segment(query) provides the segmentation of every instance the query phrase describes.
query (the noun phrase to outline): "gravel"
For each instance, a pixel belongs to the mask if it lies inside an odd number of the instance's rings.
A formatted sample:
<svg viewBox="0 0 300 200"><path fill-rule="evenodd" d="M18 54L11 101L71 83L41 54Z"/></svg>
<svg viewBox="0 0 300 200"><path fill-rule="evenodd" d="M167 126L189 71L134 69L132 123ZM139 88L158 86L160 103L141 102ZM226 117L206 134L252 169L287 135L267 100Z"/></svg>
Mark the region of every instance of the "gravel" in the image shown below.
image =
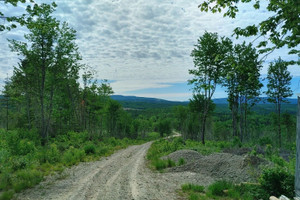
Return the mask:
<svg viewBox="0 0 300 200"><path fill-rule="evenodd" d="M177 162L181 158L188 162L184 165L171 168L167 169L168 172L180 172L187 171L201 174L207 176L211 177L218 180L223 179L237 183L246 182L255 182L259 176L262 170L262 168L269 165L269 162L257 157L247 155L243 156L226 153L216 153L206 156L204 156L195 151L185 150L180 150L162 158L164 159L168 158Z"/></svg>

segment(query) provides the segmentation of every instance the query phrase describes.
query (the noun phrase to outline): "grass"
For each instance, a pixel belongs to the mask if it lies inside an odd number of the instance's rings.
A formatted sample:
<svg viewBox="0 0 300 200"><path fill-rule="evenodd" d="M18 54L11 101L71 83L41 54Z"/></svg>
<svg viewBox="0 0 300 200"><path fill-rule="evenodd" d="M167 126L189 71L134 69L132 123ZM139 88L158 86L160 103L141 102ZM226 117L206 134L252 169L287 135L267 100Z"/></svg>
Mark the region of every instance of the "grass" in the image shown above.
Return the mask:
<svg viewBox="0 0 300 200"><path fill-rule="evenodd" d="M188 184L183 184L181 187L182 192L187 195L189 200L199 200L204 194L205 187L200 185L198 185L187 183Z"/></svg>
<svg viewBox="0 0 300 200"><path fill-rule="evenodd" d="M214 183L210 185L205 189L205 187L203 186L192 184L185 184L181 186L181 190L183 194L188 196L188 199L193 200L213 200L211 199L218 200L252 200L259 199L260 196L259 191L259 185L251 184L241 184L237 185L227 181L223 180Z"/></svg>
<svg viewBox="0 0 300 200"><path fill-rule="evenodd" d="M8 200L12 198L14 194L20 192L25 189L33 187L41 181L46 176L55 173L60 173L59 180L67 177L62 173L65 168L78 164L79 162L92 161L97 160L104 156L109 156L117 150L128 147L129 145L140 144L159 137L159 133L150 133L149 136L142 139L134 140L126 138L122 139L112 138L95 138L91 140L87 132L69 132L51 139L46 146L42 146L37 131L26 131L20 130L8 131L0 130L0 200ZM170 161L165 162L169 166L174 164Z"/></svg>

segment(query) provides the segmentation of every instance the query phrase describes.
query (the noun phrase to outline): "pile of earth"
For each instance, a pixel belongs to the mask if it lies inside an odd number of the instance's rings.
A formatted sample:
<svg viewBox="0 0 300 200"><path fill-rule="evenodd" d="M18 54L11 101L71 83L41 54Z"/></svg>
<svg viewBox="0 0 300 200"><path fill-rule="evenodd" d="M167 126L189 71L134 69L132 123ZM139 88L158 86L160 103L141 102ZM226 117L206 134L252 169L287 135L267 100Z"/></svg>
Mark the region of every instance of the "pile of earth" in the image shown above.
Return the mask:
<svg viewBox="0 0 300 200"><path fill-rule="evenodd" d="M256 182L262 171L262 168L270 165L271 164L267 161L258 157L246 155L242 156L228 153L214 153L208 156L204 156L197 152L192 150L180 150L170 154L167 156L162 157L162 159L170 159L178 163L179 159L184 159L185 163L184 165L168 168L166 172L182 172L186 171L198 173L218 179L228 180L236 183L247 182Z"/></svg>

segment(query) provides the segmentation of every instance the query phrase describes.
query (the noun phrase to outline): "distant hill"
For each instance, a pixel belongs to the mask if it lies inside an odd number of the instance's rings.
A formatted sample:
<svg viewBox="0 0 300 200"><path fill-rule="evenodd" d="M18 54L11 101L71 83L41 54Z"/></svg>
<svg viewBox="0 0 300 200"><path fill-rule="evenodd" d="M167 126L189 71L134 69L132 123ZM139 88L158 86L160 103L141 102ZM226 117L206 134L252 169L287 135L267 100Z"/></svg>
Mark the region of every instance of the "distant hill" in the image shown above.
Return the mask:
<svg viewBox="0 0 300 200"><path fill-rule="evenodd" d="M188 103L189 102L171 101L170 101L162 99L152 98L142 97L130 96L116 95L112 95L111 97L112 99L117 101L125 108L141 109L160 108L166 108L179 105L187 105Z"/></svg>
<svg viewBox="0 0 300 200"><path fill-rule="evenodd" d="M217 104L228 104L227 98L216 98L218 99L213 99L214 103ZM273 104L267 101L267 97L260 97L260 100L256 103L259 104ZM285 99L290 103L288 104L297 104L297 99L289 98ZM287 103L282 103L285 104Z"/></svg>

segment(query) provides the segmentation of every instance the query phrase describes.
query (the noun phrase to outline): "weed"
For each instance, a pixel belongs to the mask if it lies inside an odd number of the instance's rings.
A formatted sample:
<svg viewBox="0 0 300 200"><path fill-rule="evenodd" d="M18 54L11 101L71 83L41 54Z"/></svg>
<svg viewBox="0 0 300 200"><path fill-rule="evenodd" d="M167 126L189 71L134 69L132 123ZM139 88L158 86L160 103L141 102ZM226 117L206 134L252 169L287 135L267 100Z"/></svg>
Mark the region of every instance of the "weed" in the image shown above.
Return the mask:
<svg viewBox="0 0 300 200"><path fill-rule="evenodd" d="M221 180L222 181L218 181L214 183L208 187L208 195L212 197L215 196L225 196L228 195L224 192L227 190L227 191L232 188L233 188L233 184L227 181Z"/></svg>
<svg viewBox="0 0 300 200"><path fill-rule="evenodd" d="M184 165L186 163L184 159L185 158L180 158L178 162L178 166Z"/></svg>
<svg viewBox="0 0 300 200"><path fill-rule="evenodd" d="M199 192L201 193L204 192L204 188L205 190L204 186L192 184L188 183L189 184L185 184L181 186L181 187L184 192L188 191Z"/></svg>

